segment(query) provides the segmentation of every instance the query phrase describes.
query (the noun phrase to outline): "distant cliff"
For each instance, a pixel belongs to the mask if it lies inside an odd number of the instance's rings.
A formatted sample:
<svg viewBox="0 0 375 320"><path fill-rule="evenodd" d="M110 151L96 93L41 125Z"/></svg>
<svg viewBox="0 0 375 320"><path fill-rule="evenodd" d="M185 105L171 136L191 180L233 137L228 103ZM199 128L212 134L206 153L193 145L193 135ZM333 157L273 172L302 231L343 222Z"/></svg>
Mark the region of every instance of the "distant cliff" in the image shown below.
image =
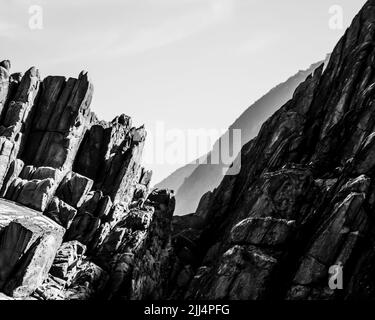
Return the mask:
<svg viewBox="0 0 375 320"><path fill-rule="evenodd" d="M224 177L223 170L225 171L225 166L220 164L204 164L200 165L196 164L189 164L177 170L161 182L156 185L157 188L167 188L175 190L177 203L176 206L176 215L183 215L195 212L202 195L209 191L213 191L220 183ZM300 71L283 83L274 88L253 104L230 126L229 130L236 129L240 129L242 136L242 146L257 135L262 124L280 107L290 99L298 85L305 80L307 76L313 72L321 63L315 63L306 70ZM216 142L210 154L219 151L219 142Z"/></svg>

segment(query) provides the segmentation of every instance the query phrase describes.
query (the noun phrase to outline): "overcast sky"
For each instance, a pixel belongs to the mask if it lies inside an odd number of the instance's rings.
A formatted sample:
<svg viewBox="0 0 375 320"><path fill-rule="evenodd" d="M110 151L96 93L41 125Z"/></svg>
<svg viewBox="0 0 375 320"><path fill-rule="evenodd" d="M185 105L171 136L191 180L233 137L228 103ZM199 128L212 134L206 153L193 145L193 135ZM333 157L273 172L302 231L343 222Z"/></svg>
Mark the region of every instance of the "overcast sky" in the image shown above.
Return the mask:
<svg viewBox="0 0 375 320"><path fill-rule="evenodd" d="M225 129L253 102L273 87L298 71L322 59L330 52L344 31L329 29L329 7L337 4L343 7L345 28L366 1L362 0L137 0L1 0L0 21L0 59L10 58L14 71L24 71L33 64L40 69L42 76L53 75L77 76L82 69L88 70L95 87L92 109L103 119L110 120L121 112L132 116L136 125L145 123L149 131L154 131L156 121L164 121L166 128L186 130L190 128ZM43 9L43 30L33 30L29 29L30 5L40 5ZM149 164L154 170L154 184L181 165ZM149 143L146 152L153 153L153 145Z"/></svg>

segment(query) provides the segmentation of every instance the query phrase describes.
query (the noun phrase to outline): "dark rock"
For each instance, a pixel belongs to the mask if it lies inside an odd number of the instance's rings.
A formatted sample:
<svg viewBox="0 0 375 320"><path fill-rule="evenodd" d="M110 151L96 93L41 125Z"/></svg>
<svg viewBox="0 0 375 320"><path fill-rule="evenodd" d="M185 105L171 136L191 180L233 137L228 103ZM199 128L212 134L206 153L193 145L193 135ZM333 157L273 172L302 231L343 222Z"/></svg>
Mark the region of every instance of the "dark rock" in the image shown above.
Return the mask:
<svg viewBox="0 0 375 320"><path fill-rule="evenodd" d="M100 226L101 222L100 218L98 218L89 213L83 213L77 215L74 219L70 227L67 231L65 238L66 241L71 241L76 240L86 245L88 245L93 238Z"/></svg>
<svg viewBox="0 0 375 320"><path fill-rule="evenodd" d="M44 211L47 208L49 200L52 197L54 189L54 180L50 178L42 180L33 180L25 182L16 197L12 197L11 199L36 210Z"/></svg>
<svg viewBox="0 0 375 320"><path fill-rule="evenodd" d="M76 274L83 257L86 250L86 247L77 241L72 241L70 242L65 242L59 249L53 262L52 266L50 270L50 274L55 277L64 280L69 286Z"/></svg>
<svg viewBox="0 0 375 320"><path fill-rule="evenodd" d="M65 282L58 279L49 274L48 278L44 281L42 285L37 288L32 295L34 297L38 300L64 300L66 299L65 292Z"/></svg>
<svg viewBox="0 0 375 320"><path fill-rule="evenodd" d="M9 88L10 72L9 74L10 66L10 62L7 60L0 62L0 116L1 114L7 101L9 92Z"/></svg>
<svg viewBox="0 0 375 320"><path fill-rule="evenodd" d="M77 79L70 79L66 81L64 77L49 77L44 80L40 99L36 107L34 120L31 125L30 132L25 150L23 154L26 163L31 163L36 167L45 166L59 169L65 173L72 169L73 163L84 134L91 123L92 115L89 109L93 92L93 86L89 81L87 73L82 72Z"/></svg>
<svg viewBox="0 0 375 320"><path fill-rule="evenodd" d="M40 87L40 80L39 71L33 67L28 70L22 78L12 99L3 111L2 120L0 124L0 143L1 147L0 156L0 184L2 184L8 168L10 164L21 152L26 138L33 113L32 108Z"/></svg>
<svg viewBox="0 0 375 320"><path fill-rule="evenodd" d="M0 199L0 291L16 299L145 299L262 300L375 299L374 211L375 207L374 160L374 72L375 0L369 0L336 47L327 65L318 67L296 90L292 98L263 125L258 136L244 145L240 155L241 165L238 175L227 175L216 189L204 195L197 210L184 217L172 217L176 205L173 192L166 190L150 190L151 173L141 167L141 157L146 135L145 128L132 128L129 117L123 115L108 123L98 121L89 108L93 87L84 72L76 79L49 77L41 82L37 70L32 68L19 80L9 75L7 62L0 64L1 86L3 108L0 120L0 180L4 197L40 210L40 212ZM329 271L333 265L344 269L344 287L340 291L329 288ZM237 168L239 161L235 161L232 166Z"/></svg>
<svg viewBox="0 0 375 320"><path fill-rule="evenodd" d="M86 72L82 72L77 79L53 76L41 80L37 68L31 68L24 74L10 74L10 61L0 62L0 196L14 202L0 200L0 290L16 299L58 300L63 299L86 299L98 296L106 284L107 274L92 261L100 261L108 271L120 274L129 273L120 268L116 261L129 250L135 253L144 248L153 219L154 207L146 205L152 172L142 168L140 164L146 133L144 127L132 128L130 116L122 115L109 122L99 121L89 108L93 92L93 87ZM168 219L169 223L173 208L168 205ZM170 238L170 232L162 237ZM154 203L158 210L160 204ZM109 257L108 261L100 258ZM170 201L165 199L163 205ZM85 250L88 257L83 256Z"/></svg>
<svg viewBox="0 0 375 320"><path fill-rule="evenodd" d="M65 296L67 300L87 300L95 298L96 295L103 290L104 287L108 280L108 274L99 267L93 263L86 260L80 264L77 272L75 277L72 281L72 283L65 292Z"/></svg>
<svg viewBox="0 0 375 320"><path fill-rule="evenodd" d="M248 218L240 222L232 229L231 234L231 241L235 244L249 244L260 245L275 246L284 244L287 240L293 230L295 223L294 221L289 221L281 219L276 219L269 217L265 218Z"/></svg>
<svg viewBox="0 0 375 320"><path fill-rule="evenodd" d="M18 177L23 169L24 165L23 161L19 159L16 159L11 163L6 176L4 179L3 185L0 194L4 198L7 193L8 189L13 181Z"/></svg>
<svg viewBox="0 0 375 320"><path fill-rule="evenodd" d="M64 227L65 229L69 229L77 213L77 209L74 208L67 204L63 201L56 197L54 197L50 203L44 214L60 225Z"/></svg>
<svg viewBox="0 0 375 320"><path fill-rule="evenodd" d="M73 172L72 172L66 176L57 190L56 195L65 202L70 205L74 207L80 207L83 203L88 193L91 189L93 184L92 180L88 178Z"/></svg>
<svg viewBox="0 0 375 320"><path fill-rule="evenodd" d="M129 132L128 137L117 149L111 161L105 167L102 173L103 175L102 183L100 183L100 187L105 195L109 195L114 203L123 202L127 204L131 202L134 193L135 185L138 182L141 168L140 163L143 150L146 133L143 127L137 129L133 129Z"/></svg>
<svg viewBox="0 0 375 320"><path fill-rule="evenodd" d="M327 65L320 67L297 88L292 98L263 125L258 136L243 147L241 154L241 170L237 176L226 176L218 188L203 197L199 210L180 222L178 231L181 236L198 231L198 238L177 236L173 246L180 264L176 274L191 264L195 274L185 289L185 299L373 299L375 295L375 280L372 273L375 263L373 251L374 229L371 213L375 207L373 176L375 172L374 159L374 84L372 63L375 52L372 40L374 35L375 2L371 0L364 6L334 50ZM341 265L344 271L343 290L330 290L328 269ZM204 217L204 222L193 224L197 216Z"/></svg>
<svg viewBox="0 0 375 320"><path fill-rule="evenodd" d="M63 235L65 230L48 218L30 209L18 205L14 203L1 200L0 207L0 212L1 246L0 250L1 272L1 290L7 294L18 298L29 296L46 279L56 253L61 244Z"/></svg>
<svg viewBox="0 0 375 320"><path fill-rule="evenodd" d="M113 157L119 150L119 149L125 140L127 144L129 140L129 132L131 128L131 120L127 115L122 115L117 117L110 123L101 122L94 124L86 134L82 143L75 161L74 168L75 171L92 179L98 184L102 183L105 176L102 172L111 164Z"/></svg>

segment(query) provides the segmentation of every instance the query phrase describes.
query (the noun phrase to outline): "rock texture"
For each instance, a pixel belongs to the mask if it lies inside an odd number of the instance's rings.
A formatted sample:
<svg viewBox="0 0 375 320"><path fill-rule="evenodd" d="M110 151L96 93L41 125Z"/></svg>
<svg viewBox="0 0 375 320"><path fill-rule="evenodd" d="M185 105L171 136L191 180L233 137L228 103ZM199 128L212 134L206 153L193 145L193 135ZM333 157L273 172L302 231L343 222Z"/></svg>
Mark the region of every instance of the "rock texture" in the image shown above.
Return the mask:
<svg viewBox="0 0 375 320"><path fill-rule="evenodd" d="M86 72L82 72L77 79L55 76L41 79L38 71L34 66L23 75L10 73L11 65L9 61L0 62L0 299L63 300L83 300L97 298L109 299L123 297L134 299L146 297L160 298L164 294L162 281L168 276L168 259L172 256L171 235L171 222L174 209L174 195L167 190L149 190L152 172L142 168L140 164L146 134L145 127L133 128L130 117L122 114L110 122L99 121L90 108L94 88Z"/></svg>
<svg viewBox="0 0 375 320"><path fill-rule="evenodd" d="M2 108L0 127L1 152L0 247L0 299L63 300L111 299L298 300L329 299L375 299L375 227L374 223L375 199L375 67L375 0L370 0L355 18L351 26L337 45L327 66L321 65L297 88L292 98L263 125L258 136L244 146L240 155L242 164L239 175L225 177L218 188L203 195L195 214L173 217L176 202L172 191L149 188L152 174L139 165L146 134L145 129L132 127L130 119L123 115L108 123L98 121L89 108L93 88L85 72L77 80L51 76L42 81L36 68L32 68L23 75L9 75L10 64L7 60L0 64ZM343 269L343 287L339 291L330 286L330 271L334 265Z"/></svg>
<svg viewBox="0 0 375 320"><path fill-rule="evenodd" d="M187 299L288 299L292 300L329 299L375 299L375 263L373 214L375 207L374 186L375 160L374 156L375 106L375 72L374 68L375 46L375 1L371 0L364 6L334 50L327 66L321 66L297 88L292 98L263 125L258 136L243 147L241 155L242 163L240 174L236 176L226 176L220 186L212 193L204 196L196 213L173 221L179 231L174 236L175 247L180 266L176 284L183 283L175 294ZM343 273L343 290L335 290L329 286L331 266L341 266Z"/></svg>

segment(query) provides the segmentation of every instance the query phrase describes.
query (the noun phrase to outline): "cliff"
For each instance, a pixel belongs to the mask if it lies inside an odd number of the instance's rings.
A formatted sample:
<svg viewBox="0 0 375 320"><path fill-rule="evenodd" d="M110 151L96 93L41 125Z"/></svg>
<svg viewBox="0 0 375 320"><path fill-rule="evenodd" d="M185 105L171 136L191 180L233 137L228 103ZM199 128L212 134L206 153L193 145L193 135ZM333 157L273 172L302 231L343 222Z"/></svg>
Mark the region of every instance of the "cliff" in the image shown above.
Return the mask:
<svg viewBox="0 0 375 320"><path fill-rule="evenodd" d="M89 109L93 88L85 72L77 80L51 76L41 81L37 69L32 68L23 75L10 73L10 61L0 62L0 192L0 299L68 300L98 299L209 299L274 300L375 299L375 227L373 213L375 209L375 44L375 0L369 0L335 48L327 66L321 65L298 86L292 98L264 123L258 136L242 147L240 173L234 176L226 176L214 192L203 195L196 212L189 215L172 217L175 205L173 193L167 190L149 190L151 174L139 165L146 134L144 128L133 128L129 117L121 115L109 123L99 121ZM331 286L332 270L340 270L344 273L341 291Z"/></svg>
<svg viewBox="0 0 375 320"><path fill-rule="evenodd" d="M168 266L170 239L170 224L174 208L174 197L168 190L149 190L152 173L141 167L140 162L146 137L146 129L132 127L130 116L122 115L109 122L101 121L89 110L94 88L86 73L82 72L77 79L57 76L41 79L38 70L33 67L24 74L10 74L11 64L7 60L0 63L0 289L2 298L15 299L90 299L99 297L109 299L117 294L119 279L131 280L131 285L124 291L128 297L159 296L159 287L152 281L159 281L158 273ZM140 262L147 258L147 272L139 274L139 270L146 267Z"/></svg>
<svg viewBox="0 0 375 320"><path fill-rule="evenodd" d="M375 1L371 0L364 6L335 48L326 68L320 67L297 88L292 98L263 125L258 136L244 146L241 153L242 163L240 174L236 176L226 176L214 193L203 197L196 214L174 218L175 234L174 241L179 263L180 276L176 277L175 295L188 299L292 299L373 299L375 295L374 271L375 267L374 234L375 186L374 182L375 164L375 92L374 47L375 25ZM343 270L343 286L341 291L329 286L330 270Z"/></svg>

